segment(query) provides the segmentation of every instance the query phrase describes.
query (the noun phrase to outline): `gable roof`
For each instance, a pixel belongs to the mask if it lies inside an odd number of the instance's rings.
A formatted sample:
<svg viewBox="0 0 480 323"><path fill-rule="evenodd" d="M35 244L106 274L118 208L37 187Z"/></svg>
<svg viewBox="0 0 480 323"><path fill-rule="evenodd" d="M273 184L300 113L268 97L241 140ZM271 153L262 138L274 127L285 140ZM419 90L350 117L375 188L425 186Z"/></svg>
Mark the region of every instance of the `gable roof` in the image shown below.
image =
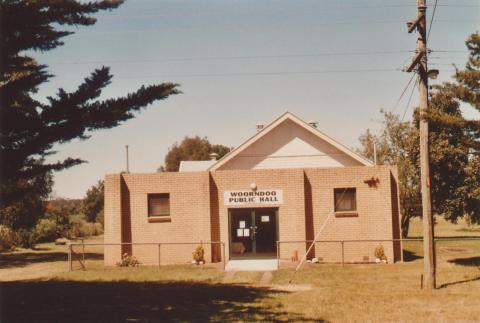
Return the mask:
<svg viewBox="0 0 480 323"><path fill-rule="evenodd" d="M372 162L364 158L320 131L306 122L291 113L287 111L267 126L265 127L247 140L235 149L230 152L207 169L213 171L217 170L237 156L246 149L276 128L285 121L289 120L326 142L353 159L365 166L373 166Z"/></svg>

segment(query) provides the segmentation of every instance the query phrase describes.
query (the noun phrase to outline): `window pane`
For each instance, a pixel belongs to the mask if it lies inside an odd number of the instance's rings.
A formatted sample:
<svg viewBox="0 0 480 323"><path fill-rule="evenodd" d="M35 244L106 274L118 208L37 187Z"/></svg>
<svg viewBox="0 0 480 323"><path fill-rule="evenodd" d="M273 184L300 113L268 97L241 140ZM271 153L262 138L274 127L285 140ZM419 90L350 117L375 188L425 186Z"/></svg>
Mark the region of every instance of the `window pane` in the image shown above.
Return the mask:
<svg viewBox="0 0 480 323"><path fill-rule="evenodd" d="M170 214L169 201L169 194L156 194L152 195L148 195L148 206L149 216L161 216L168 215Z"/></svg>
<svg viewBox="0 0 480 323"><path fill-rule="evenodd" d="M336 189L334 190L335 198L335 211L356 211L356 189L354 188L339 188L341 189Z"/></svg>

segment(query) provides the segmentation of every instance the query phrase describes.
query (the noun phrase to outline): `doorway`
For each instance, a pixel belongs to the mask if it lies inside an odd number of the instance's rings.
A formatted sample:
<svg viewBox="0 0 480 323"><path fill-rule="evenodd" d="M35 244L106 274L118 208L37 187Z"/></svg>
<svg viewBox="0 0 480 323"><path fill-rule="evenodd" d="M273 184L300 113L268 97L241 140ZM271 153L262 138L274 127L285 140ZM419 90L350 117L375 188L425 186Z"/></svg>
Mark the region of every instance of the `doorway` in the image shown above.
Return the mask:
<svg viewBox="0 0 480 323"><path fill-rule="evenodd" d="M229 209L230 255L230 259L244 259L267 258L276 258L277 247L276 243L278 235L278 208L243 208L241 209Z"/></svg>

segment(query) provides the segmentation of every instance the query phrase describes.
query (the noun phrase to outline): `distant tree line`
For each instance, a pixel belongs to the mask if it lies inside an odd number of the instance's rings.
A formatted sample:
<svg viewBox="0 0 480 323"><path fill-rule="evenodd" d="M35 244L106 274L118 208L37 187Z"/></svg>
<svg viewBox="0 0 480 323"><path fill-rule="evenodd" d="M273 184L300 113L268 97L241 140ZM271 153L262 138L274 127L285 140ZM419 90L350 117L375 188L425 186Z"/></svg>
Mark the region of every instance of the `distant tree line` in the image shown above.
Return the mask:
<svg viewBox="0 0 480 323"><path fill-rule="evenodd" d="M88 189L83 199L75 199L55 198L42 201L41 209L41 214L38 218L35 214L35 224L29 227L25 227L14 230L4 225L0 225L0 251L10 249L16 246L28 248L34 247L38 243L55 241L58 238L65 238L72 239L102 234L104 222L104 181L99 181L94 185Z"/></svg>

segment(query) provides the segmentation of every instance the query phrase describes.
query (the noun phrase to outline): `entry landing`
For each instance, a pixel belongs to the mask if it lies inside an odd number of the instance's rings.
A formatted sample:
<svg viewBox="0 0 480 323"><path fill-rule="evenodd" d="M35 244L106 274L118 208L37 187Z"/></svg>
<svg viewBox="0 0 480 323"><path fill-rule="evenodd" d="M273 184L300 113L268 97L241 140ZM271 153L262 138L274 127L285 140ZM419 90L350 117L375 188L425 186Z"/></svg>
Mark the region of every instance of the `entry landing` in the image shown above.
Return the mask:
<svg viewBox="0 0 480 323"><path fill-rule="evenodd" d="M230 260L226 265L225 271L274 271L278 269L277 263L277 259L250 259L246 260Z"/></svg>

